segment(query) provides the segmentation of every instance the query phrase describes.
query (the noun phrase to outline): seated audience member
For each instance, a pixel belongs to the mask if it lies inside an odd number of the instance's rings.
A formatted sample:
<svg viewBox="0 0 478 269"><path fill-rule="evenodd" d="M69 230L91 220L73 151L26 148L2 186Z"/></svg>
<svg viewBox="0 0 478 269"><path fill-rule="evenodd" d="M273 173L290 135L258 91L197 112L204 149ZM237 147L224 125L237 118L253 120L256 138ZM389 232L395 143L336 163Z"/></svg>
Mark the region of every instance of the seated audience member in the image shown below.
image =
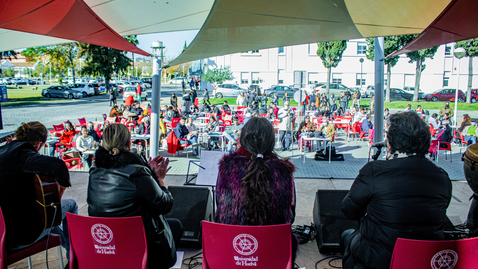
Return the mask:
<svg viewBox="0 0 478 269"><path fill-rule="evenodd" d="M361 127L362 131L364 134L364 136L368 137L369 135L370 130L373 130L372 117L370 114L367 114L365 118L362 122L362 126Z"/></svg>
<svg viewBox="0 0 478 269"><path fill-rule="evenodd" d="M387 122L389 121L390 113L388 108L385 108L384 111L384 121ZM384 126L386 126L385 124Z"/></svg>
<svg viewBox="0 0 478 269"><path fill-rule="evenodd" d="M318 153L321 153L325 151L327 147L328 143L332 142L334 141L335 129L335 125L326 118L324 118L322 124L319 126L318 131L322 132L323 135L329 139L330 139L330 142L321 141L317 141L319 142L319 146Z"/></svg>
<svg viewBox="0 0 478 269"><path fill-rule="evenodd" d="M250 119L252 117L252 113L248 113L250 112L246 113L245 112L243 124L245 125Z"/></svg>
<svg viewBox="0 0 478 269"><path fill-rule="evenodd" d="M478 161L478 145L475 144L468 147L463 157L464 163L463 167L464 171L465 177L469 185L473 192L472 200L468 214L466 222L466 226L470 231L470 237L474 237L478 236L478 170L476 168Z"/></svg>
<svg viewBox="0 0 478 269"><path fill-rule="evenodd" d="M81 128L81 135L77 137L76 142L76 148L81 154L82 152L82 158L84 162L85 160L90 168L92 163L93 154L85 154L86 151L91 151L96 149L94 138L90 136L89 137L87 128L83 125Z"/></svg>
<svg viewBox="0 0 478 269"><path fill-rule="evenodd" d="M441 121L441 126L439 127L442 127L446 125L452 125L452 119L450 118L448 113L445 113Z"/></svg>
<svg viewBox="0 0 478 269"><path fill-rule="evenodd" d="M459 129L458 127L458 131L462 132L466 126L471 126L471 118L468 114L464 114L463 117L463 119L461 123Z"/></svg>
<svg viewBox="0 0 478 269"><path fill-rule="evenodd" d="M412 111L411 104L408 104L405 110L403 111L406 112Z"/></svg>
<svg viewBox="0 0 478 269"><path fill-rule="evenodd" d="M311 151L311 145L312 141L304 141L301 136L306 133L310 133L315 131L315 127L313 123L310 121L310 117L309 116L305 116L304 121L300 123L298 130L299 140L299 145L301 149L302 152L304 145L309 148L309 151Z"/></svg>
<svg viewBox="0 0 478 269"><path fill-rule="evenodd" d="M418 104L417 108L416 113L420 116L424 115L424 112L420 104L419 106Z"/></svg>
<svg viewBox="0 0 478 269"><path fill-rule="evenodd" d="M182 230L182 223L176 219L167 219L163 216L171 211L173 204L173 198L163 182L168 170L169 159L158 156L147 163L138 155L131 152L131 136L127 127L120 124L112 124L104 130L102 146L95 152L95 163L90 171L87 194L88 212L89 216L100 217L121 217L142 216L146 235L148 254L148 267L164 269L169 268L176 263L176 246L179 241Z"/></svg>
<svg viewBox="0 0 478 269"><path fill-rule="evenodd" d="M149 117L145 117L142 121L140 125L139 124L136 130L136 134L143 135L149 135L150 133L151 126ZM142 145L141 146L141 154L146 157L145 152L147 148L147 142L149 142L149 139L146 140L142 139L137 139L133 141L133 143ZM164 135L160 130L159 132L160 136Z"/></svg>
<svg viewBox="0 0 478 269"><path fill-rule="evenodd" d="M353 117L356 113L357 112L359 112L360 111L358 107L358 105L353 105L352 107L351 105L350 112Z"/></svg>
<svg viewBox="0 0 478 269"><path fill-rule="evenodd" d="M199 112L198 106L197 108L194 104L191 104L189 111L189 114L194 115L194 114L198 114Z"/></svg>
<svg viewBox="0 0 478 269"><path fill-rule="evenodd" d="M176 106L173 106L172 111L172 116L173 118L177 118L181 117L179 110L180 109Z"/></svg>
<svg viewBox="0 0 478 269"><path fill-rule="evenodd" d="M66 144L72 143L71 142L76 133L75 129L70 121L69 121L65 123L65 129L66 130L62 131L59 142L55 142L50 144L50 156L54 156L56 148L57 143Z"/></svg>
<svg viewBox="0 0 478 269"><path fill-rule="evenodd" d="M232 111L231 110L227 102L228 101L224 101L223 106L222 104L222 109L224 109L224 111L228 112Z"/></svg>
<svg viewBox="0 0 478 269"><path fill-rule="evenodd" d="M190 134L192 135L196 134L197 135L198 131L197 133L197 128L194 123L194 119L191 117L187 118L186 128L187 127Z"/></svg>
<svg viewBox="0 0 478 269"><path fill-rule="evenodd" d="M69 235L65 212L78 214L78 208L74 199L61 199L64 192L67 187L71 186L68 169L62 160L48 156L43 155L39 153L47 140L48 132L45 126L39 122L29 122L21 125L15 132L15 139L4 146L0 148L0 206L3 212L6 228L5 240L6 248L5 253L11 253L26 247L44 238L49 233L61 235L62 246L66 249L66 257L69 258ZM54 178L59 185L59 198L62 204L57 213L62 215L62 225L43 230L43 218L38 209L35 192L34 174L42 175Z"/></svg>
<svg viewBox="0 0 478 269"><path fill-rule="evenodd" d="M221 113L221 111L219 107L215 105L212 105L211 107L211 111L212 113L216 113L218 115L222 114Z"/></svg>
<svg viewBox="0 0 478 269"><path fill-rule="evenodd" d="M174 129L174 133L177 138L180 139L185 139L188 141L182 140L180 140L179 143L181 145L186 144L186 143L193 146L194 151L196 155L198 155L197 138L197 134L189 133L188 128L186 125L187 118L183 116L184 117L181 117L180 121L176 126Z"/></svg>
<svg viewBox="0 0 478 269"><path fill-rule="evenodd" d="M265 107L263 106L261 106L258 111L258 112L260 115L263 114L267 114L267 111Z"/></svg>
<svg viewBox="0 0 478 269"><path fill-rule="evenodd" d="M439 125L437 119L438 114L437 113L433 113L431 117L428 118L427 122L428 124L432 124L433 128L434 130L435 128L435 130L439 128Z"/></svg>
<svg viewBox="0 0 478 269"><path fill-rule="evenodd" d="M219 123L214 116L211 115L209 118L209 122L207 126L206 127L206 131L209 132L214 133L218 133L220 128ZM210 150L214 148L219 148L219 146L217 144L218 140L219 142L219 137L211 137L208 139L208 143L206 147L206 148Z"/></svg>
<svg viewBox="0 0 478 269"><path fill-rule="evenodd" d="M475 122L472 122L471 125L465 127L462 133L463 137L464 135L463 141L467 143L469 145L475 144L477 143L476 124Z"/></svg>
<svg viewBox="0 0 478 269"><path fill-rule="evenodd" d="M365 117L365 112L363 108L360 108L360 109L356 111L352 120L352 123L361 122L362 122Z"/></svg>
<svg viewBox="0 0 478 269"><path fill-rule="evenodd" d="M87 126L88 132L88 136L94 137L93 138L95 142L100 142L101 140L101 139L98 134L94 129L94 125L93 122L88 122Z"/></svg>
<svg viewBox="0 0 478 269"><path fill-rule="evenodd" d="M138 117L138 115L134 113L130 110L130 107L125 107L125 111L123 113L123 117L124 117L129 121L133 120L134 117Z"/></svg>
<svg viewBox="0 0 478 269"><path fill-rule="evenodd" d="M288 160L278 157L274 152L275 138L273 126L266 119L253 117L242 129L240 137L240 147L237 151L224 156L219 163L219 171L216 194L217 209L215 215L215 222L232 225L274 225L294 222L296 205L294 179L293 173L296 167ZM298 242L292 233L292 251L294 258L297 251Z"/></svg>
<svg viewBox="0 0 478 269"><path fill-rule="evenodd" d="M398 237L420 240L444 240L443 228L446 217L446 210L450 202L452 191L452 185L447 173L425 157L430 147L430 129L414 111L390 115L390 124L387 135L388 141L388 150L393 158L385 160L380 160L367 163L360 171L349 192L342 202L342 211L346 217L355 220L360 220L360 226L357 231L347 230L342 234L343 264L343 269L358 268L389 268L395 243Z"/></svg>
<svg viewBox="0 0 478 269"><path fill-rule="evenodd" d="M237 116L233 116L231 126L226 127L224 132L223 133L228 142L227 147L228 152L232 152L233 145L235 144L237 140L240 136L242 127L244 126L239 123L239 119Z"/></svg>
<svg viewBox="0 0 478 269"><path fill-rule="evenodd" d="M110 117L118 117L122 115L122 111L121 113L118 109L118 106L116 105L114 105L110 111L109 116Z"/></svg>
<svg viewBox="0 0 478 269"><path fill-rule="evenodd" d="M140 106L139 103L135 103L131 106L133 107L129 110L133 113L137 115L138 116L131 118L135 121L137 121L139 117L139 116L143 114L143 110Z"/></svg>

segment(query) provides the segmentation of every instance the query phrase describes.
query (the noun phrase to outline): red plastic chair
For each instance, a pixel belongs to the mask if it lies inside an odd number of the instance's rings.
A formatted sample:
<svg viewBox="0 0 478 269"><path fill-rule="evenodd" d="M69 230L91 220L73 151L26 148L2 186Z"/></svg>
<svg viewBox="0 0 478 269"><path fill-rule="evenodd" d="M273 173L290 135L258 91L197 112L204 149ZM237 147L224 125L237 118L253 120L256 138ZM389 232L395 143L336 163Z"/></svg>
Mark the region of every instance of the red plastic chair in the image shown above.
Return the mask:
<svg viewBox="0 0 478 269"><path fill-rule="evenodd" d="M237 110L242 110L248 108L245 106L237 106Z"/></svg>
<svg viewBox="0 0 478 269"><path fill-rule="evenodd" d="M90 217L72 214L66 213L69 228L70 244L70 257L69 259L70 269L95 268L100 268L104 269L113 268L139 268L146 269L148 264L147 246L145 233L143 223L141 217L106 218Z"/></svg>
<svg viewBox="0 0 478 269"><path fill-rule="evenodd" d="M46 238L28 247L12 253L9 255L7 255L6 241L5 240L6 228L2 211L0 207L0 269L7 269L7 266L12 264L25 258L28 258L28 268L32 268L30 256L45 251L47 246L46 242ZM51 234L48 244L48 249L55 247L59 248L58 249L59 263L60 268L64 267L63 263L60 236Z"/></svg>
<svg viewBox="0 0 478 269"><path fill-rule="evenodd" d="M174 129L176 127L180 120L179 116L178 118L172 118L171 123L171 129Z"/></svg>
<svg viewBox="0 0 478 269"><path fill-rule="evenodd" d="M78 121L79 121L79 125L75 125L75 127L79 127L84 126L86 127L87 126L87 122L85 118L79 118Z"/></svg>
<svg viewBox="0 0 478 269"><path fill-rule="evenodd" d="M64 130L64 125L62 124L58 125L51 125L53 126L53 130L50 130L50 133L54 133L56 138L61 136L61 131L62 133L65 129Z"/></svg>
<svg viewBox="0 0 478 269"><path fill-rule="evenodd" d="M435 136L437 131L440 129L434 129L432 124L429 124L430 128L430 130L431 136Z"/></svg>
<svg viewBox="0 0 478 269"><path fill-rule="evenodd" d="M477 260L478 238L442 241L415 240L398 238L393 251L390 269L414 269L433 268L464 269L477 268Z"/></svg>
<svg viewBox="0 0 478 269"><path fill-rule="evenodd" d="M70 157L66 155L65 154L62 150L59 150L61 158L65 163L68 169L81 169L83 166L81 158Z"/></svg>
<svg viewBox="0 0 478 269"><path fill-rule="evenodd" d="M202 268L207 269L226 268L231 269L238 268L271 269L288 269L292 268L291 225L286 224L267 226L241 226L220 224L202 221L202 243L203 255Z"/></svg>

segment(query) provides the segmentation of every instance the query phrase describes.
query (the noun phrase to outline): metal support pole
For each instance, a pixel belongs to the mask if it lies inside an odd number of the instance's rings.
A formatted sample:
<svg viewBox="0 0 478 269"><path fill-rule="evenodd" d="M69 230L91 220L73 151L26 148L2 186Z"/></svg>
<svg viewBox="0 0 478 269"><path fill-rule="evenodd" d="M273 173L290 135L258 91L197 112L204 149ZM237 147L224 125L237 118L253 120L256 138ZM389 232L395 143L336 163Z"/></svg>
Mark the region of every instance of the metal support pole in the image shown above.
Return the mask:
<svg viewBox="0 0 478 269"><path fill-rule="evenodd" d="M375 102L374 133L374 143L383 141L384 119L384 56L384 37L376 37L374 42L375 46L375 57L374 61L375 65Z"/></svg>
<svg viewBox="0 0 478 269"><path fill-rule="evenodd" d="M158 156L159 150L159 128L160 112L161 89L161 85L160 70L162 66L162 61L155 56L153 56L153 65L152 88L151 113L151 128L150 151L150 157L154 158Z"/></svg>
<svg viewBox="0 0 478 269"><path fill-rule="evenodd" d="M457 121L457 110L459 94L460 84L459 78L460 80L461 62L461 58L458 58L458 65L457 82L457 87L455 93L455 101L454 114L454 118L453 125L457 127L455 128L458 128Z"/></svg>

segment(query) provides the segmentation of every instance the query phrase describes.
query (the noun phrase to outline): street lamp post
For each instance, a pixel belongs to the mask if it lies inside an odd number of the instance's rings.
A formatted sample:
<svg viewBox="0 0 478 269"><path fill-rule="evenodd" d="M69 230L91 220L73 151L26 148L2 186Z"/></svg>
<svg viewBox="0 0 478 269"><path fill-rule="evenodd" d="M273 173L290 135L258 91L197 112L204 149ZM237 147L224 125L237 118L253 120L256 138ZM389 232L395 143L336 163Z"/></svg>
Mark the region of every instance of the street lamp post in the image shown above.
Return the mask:
<svg viewBox="0 0 478 269"><path fill-rule="evenodd" d="M466 55L466 51L465 49L460 47L461 48L456 48L454 51L454 55L458 60L458 64L457 83L457 87L455 93L455 99L454 118L454 125L457 126L457 109L459 93L459 79L461 68L461 58L465 57Z"/></svg>
<svg viewBox="0 0 478 269"><path fill-rule="evenodd" d="M165 47L163 46L163 42L159 41L154 41L151 46L152 50L153 69L152 84L152 89L151 112L151 128L150 151L150 157L154 158L158 155L159 149L159 129L160 111L161 89L161 83L160 70L162 67L162 51ZM159 51L161 54L161 58L158 59L158 55Z"/></svg>
<svg viewBox="0 0 478 269"><path fill-rule="evenodd" d="M361 59L359 60L361 64L361 71L360 75L361 73L360 88L362 88L363 78L363 64L364 60L363 58L359 58Z"/></svg>

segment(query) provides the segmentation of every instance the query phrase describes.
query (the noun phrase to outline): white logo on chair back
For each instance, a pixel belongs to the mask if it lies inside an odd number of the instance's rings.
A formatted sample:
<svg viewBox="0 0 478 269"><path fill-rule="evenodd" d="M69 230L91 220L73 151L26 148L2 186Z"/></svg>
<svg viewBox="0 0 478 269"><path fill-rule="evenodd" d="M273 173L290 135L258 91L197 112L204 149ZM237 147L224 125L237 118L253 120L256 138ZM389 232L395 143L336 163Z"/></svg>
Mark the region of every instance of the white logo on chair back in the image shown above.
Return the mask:
<svg viewBox="0 0 478 269"><path fill-rule="evenodd" d="M91 227L91 232L93 240L94 239L93 243L97 254L116 254L116 249L115 242L113 238L113 233L111 229L107 226L103 224L96 224ZM102 245L100 245L96 244L96 242L100 244Z"/></svg>
<svg viewBox="0 0 478 269"><path fill-rule="evenodd" d="M458 259L458 255L455 251L450 249L440 251L434 255L431 261L431 267L434 269L453 269L457 263Z"/></svg>
<svg viewBox="0 0 478 269"><path fill-rule="evenodd" d="M106 244L110 242L113 238L113 233L111 229L107 226L103 224L96 224L92 226L91 231L92 235L95 240L96 241L101 244Z"/></svg>
<svg viewBox="0 0 478 269"><path fill-rule="evenodd" d="M239 254L246 255L250 255L254 253L257 250L258 246L258 242L255 237L252 236L248 234L240 234L234 238L233 243L234 248Z"/></svg>
<svg viewBox="0 0 478 269"><path fill-rule="evenodd" d="M251 235L247 234L241 234L236 236L233 240L233 246L235 251L241 255L245 255L250 257L233 256L237 266L257 266L258 261L258 257L250 256L248 256L252 254L256 252L258 248L258 242L256 238Z"/></svg>

